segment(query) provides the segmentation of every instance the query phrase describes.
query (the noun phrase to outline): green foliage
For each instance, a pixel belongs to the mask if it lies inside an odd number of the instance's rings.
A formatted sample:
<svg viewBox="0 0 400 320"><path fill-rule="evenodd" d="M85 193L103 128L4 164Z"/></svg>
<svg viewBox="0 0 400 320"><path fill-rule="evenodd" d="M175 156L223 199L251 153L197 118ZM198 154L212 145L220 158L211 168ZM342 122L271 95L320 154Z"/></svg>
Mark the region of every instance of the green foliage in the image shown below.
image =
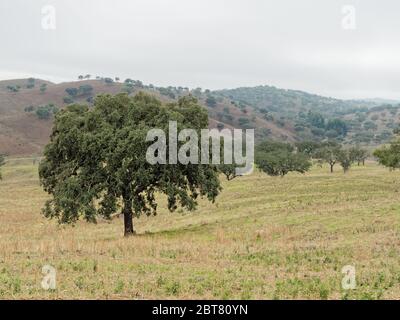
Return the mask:
<svg viewBox="0 0 400 320"><path fill-rule="evenodd" d="M72 97L76 97L78 93L78 89L76 88L69 88L65 89L66 93Z"/></svg>
<svg viewBox="0 0 400 320"><path fill-rule="evenodd" d="M311 125L318 128L325 128L325 120L323 116L319 113L317 113L313 112L310 110L307 115L308 120Z"/></svg>
<svg viewBox="0 0 400 320"><path fill-rule="evenodd" d="M361 163L365 164L364 163L368 156L368 151L359 147L360 146L356 146L349 149L349 156L352 162L357 162L358 166Z"/></svg>
<svg viewBox="0 0 400 320"><path fill-rule="evenodd" d="M232 180L237 177L236 173L236 169L237 165L235 164L221 164L217 166L219 171L220 172L225 175L228 181Z"/></svg>
<svg viewBox="0 0 400 320"><path fill-rule="evenodd" d="M191 91L192 95L194 95L196 97L200 98L202 94L202 88L198 87L199 88L196 88Z"/></svg>
<svg viewBox="0 0 400 320"><path fill-rule="evenodd" d="M44 83L40 86L40 92L43 93L47 90L47 85L48 84Z"/></svg>
<svg viewBox="0 0 400 320"><path fill-rule="evenodd" d="M221 190L217 169L214 165L149 164L146 160L146 151L153 142L146 142L147 133L150 129L158 128L168 132L169 120L178 121L178 130L185 128L192 128L198 131L208 126L208 117L206 112L194 98L188 96L165 106L157 99L142 92L132 98L125 94L97 96L92 109L81 105L72 105L61 111L56 115L50 143L45 148L44 159L40 164L39 171L40 181L44 188L53 197L46 203L43 213L47 218L56 218L61 223L75 223L80 217L95 223L97 215L108 219L121 208L125 218L125 235L134 234L132 219L133 215L137 217L143 214L150 215L157 213L156 192L167 195L168 210L173 211L179 206L195 210L199 195L213 202Z"/></svg>
<svg viewBox="0 0 400 320"><path fill-rule="evenodd" d="M14 93L19 92L20 88L20 86L18 85L12 86L14 85L8 85L7 88L9 91L14 92Z"/></svg>
<svg viewBox="0 0 400 320"><path fill-rule="evenodd" d="M86 98L86 101L91 104L95 103L94 102L94 97L92 96L90 96Z"/></svg>
<svg viewBox="0 0 400 320"><path fill-rule="evenodd" d="M341 151L341 147L337 143L331 142L330 143L326 143L322 144L320 148L315 151L314 156L315 158L319 159L320 162L325 162L329 164L330 166L330 171L333 172L334 165L339 161L339 156Z"/></svg>
<svg viewBox="0 0 400 320"><path fill-rule="evenodd" d="M250 120L248 118L240 117L238 120L239 125L242 127L248 127L250 123Z"/></svg>
<svg viewBox="0 0 400 320"><path fill-rule="evenodd" d="M70 104L74 102L74 101L71 97L67 96L65 97L63 97L63 102L67 104Z"/></svg>
<svg viewBox="0 0 400 320"><path fill-rule="evenodd" d="M255 162L259 169L271 176L284 176L290 172L295 172L304 173L308 171L312 165L308 156L304 154L294 152L294 148L290 144L275 142L263 141L256 149Z"/></svg>
<svg viewBox="0 0 400 320"><path fill-rule="evenodd" d="M31 89L35 87L35 79L33 78L28 78L26 87L27 89Z"/></svg>
<svg viewBox="0 0 400 320"><path fill-rule="evenodd" d="M217 126L218 130L221 130L225 128L223 127L225 127L223 123L218 123Z"/></svg>
<svg viewBox="0 0 400 320"><path fill-rule="evenodd" d="M269 153L276 151L283 150L285 150L289 152L293 152L294 151L294 147L291 144L287 143L272 141L265 141L257 145L256 152Z"/></svg>
<svg viewBox="0 0 400 320"><path fill-rule="evenodd" d="M53 104L49 104L44 106L39 106L36 110L36 114L38 118L42 120L46 120L50 118L51 116L56 114L58 112L58 108Z"/></svg>
<svg viewBox="0 0 400 320"><path fill-rule="evenodd" d="M170 97L171 99L175 99L176 97L176 96L172 89L170 88L165 88L162 87L158 88L159 91L162 95Z"/></svg>
<svg viewBox="0 0 400 320"><path fill-rule="evenodd" d="M353 162L352 159L351 155L349 150L340 150L337 154L337 160L343 169L344 173L346 173L350 168Z"/></svg>
<svg viewBox="0 0 400 320"><path fill-rule="evenodd" d="M372 121L366 121L363 126L364 126L364 129L367 130L375 130L377 129L377 125Z"/></svg>
<svg viewBox="0 0 400 320"><path fill-rule="evenodd" d="M315 154L315 153L321 146L321 144L317 142L311 141L303 141L295 144L298 152L303 153L311 157Z"/></svg>
<svg viewBox="0 0 400 320"><path fill-rule="evenodd" d="M121 92L127 92L125 93L131 94L133 92L134 88L134 86L132 82L125 82L129 79L125 80L124 85L121 90L123 91Z"/></svg>
<svg viewBox="0 0 400 320"><path fill-rule="evenodd" d="M80 88L69 88L65 89L66 93L70 96L74 98L75 97L91 94L93 90L93 88L91 85L85 84L87 85L82 85L78 87Z"/></svg>
<svg viewBox="0 0 400 320"><path fill-rule="evenodd" d="M320 144L320 147L314 150L313 154L312 154L314 158L318 159L320 163L325 162L330 165L330 171L333 172L334 165L338 163L341 165L345 173L350 169L352 163L357 162L359 165L362 161L363 165L365 160L368 156L368 152L365 150L357 146L351 148L347 150L343 149L338 143L334 142L325 142Z"/></svg>
<svg viewBox="0 0 400 320"><path fill-rule="evenodd" d="M208 107L212 107L213 108L217 105L217 101L215 97L211 95L209 95L206 99L206 103Z"/></svg>
<svg viewBox="0 0 400 320"><path fill-rule="evenodd" d="M329 132L329 130L336 131L336 136L346 136L348 131L347 123L342 120L338 119L332 119L334 120L329 120L326 126L326 128Z"/></svg>
<svg viewBox="0 0 400 320"><path fill-rule="evenodd" d="M94 88L90 85L86 84L87 85L83 85L79 87L78 91L78 95L88 95L92 93L93 89Z"/></svg>
<svg viewBox="0 0 400 320"><path fill-rule="evenodd" d="M397 138L388 145L390 146L384 146L375 150L373 154L378 160L379 163L391 169L392 170L400 168L400 139L398 138Z"/></svg>

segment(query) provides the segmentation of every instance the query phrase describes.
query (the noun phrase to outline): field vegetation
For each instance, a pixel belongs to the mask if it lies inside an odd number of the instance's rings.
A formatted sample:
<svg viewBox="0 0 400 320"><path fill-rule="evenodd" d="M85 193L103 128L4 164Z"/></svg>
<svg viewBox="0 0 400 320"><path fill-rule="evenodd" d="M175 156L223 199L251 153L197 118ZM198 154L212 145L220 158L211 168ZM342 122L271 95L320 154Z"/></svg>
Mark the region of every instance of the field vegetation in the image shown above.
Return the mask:
<svg viewBox="0 0 400 320"><path fill-rule="evenodd" d="M74 226L60 226L53 220L46 220L40 212L48 196L39 185L37 158L8 158L2 169L3 178L0 183L0 298L47 299L77 298L138 299L152 298L283 299L400 299L400 206L399 202L400 173L367 161L365 166L354 166L345 174L338 168L331 174L328 165L315 165L306 174L290 173L283 178L269 176L258 171L251 175L228 181L221 176L223 191L214 204L207 201L200 201L198 210L190 213L182 209L170 214L162 196L157 217L135 219L137 236L123 238L123 217L116 217L110 221L99 220L97 225L79 222ZM57 289L49 291L41 289L42 267L48 263L57 270ZM356 267L356 290L343 290L341 284L343 276L341 270L346 264Z"/></svg>

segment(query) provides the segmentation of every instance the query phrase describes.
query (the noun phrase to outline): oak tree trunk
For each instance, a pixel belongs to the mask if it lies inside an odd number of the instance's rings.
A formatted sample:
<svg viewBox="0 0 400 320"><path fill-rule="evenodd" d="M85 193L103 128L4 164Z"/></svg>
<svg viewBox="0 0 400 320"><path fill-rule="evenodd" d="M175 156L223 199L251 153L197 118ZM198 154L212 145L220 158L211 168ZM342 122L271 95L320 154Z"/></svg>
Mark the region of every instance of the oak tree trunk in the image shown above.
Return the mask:
<svg viewBox="0 0 400 320"><path fill-rule="evenodd" d="M133 219L132 204L130 200L124 200L124 206L123 210L124 218L124 236L127 237L135 234L135 231L133 227Z"/></svg>

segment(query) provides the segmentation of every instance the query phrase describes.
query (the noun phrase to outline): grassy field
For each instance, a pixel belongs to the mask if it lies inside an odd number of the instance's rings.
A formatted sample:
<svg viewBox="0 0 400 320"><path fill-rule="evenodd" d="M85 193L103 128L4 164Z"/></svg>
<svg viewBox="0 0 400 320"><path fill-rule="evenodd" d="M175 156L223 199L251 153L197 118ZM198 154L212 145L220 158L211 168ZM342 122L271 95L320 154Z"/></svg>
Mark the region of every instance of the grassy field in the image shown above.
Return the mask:
<svg viewBox="0 0 400 320"><path fill-rule="evenodd" d="M41 216L40 210L47 196L40 188L37 175L37 166L30 160L9 160L2 170L4 179L0 183L0 298L33 298L54 299L73 298L146 299L150 298L285 299L400 299L400 173L389 171L370 162L366 167L354 167L346 176L337 168L335 174L329 174L328 169L315 167L306 175L291 174L284 178L274 178L258 173L223 183L224 190L215 205L202 200L197 212L190 213L181 210L171 215L162 205L159 216L135 220L138 236L127 239L123 238L123 222L120 217L110 221L99 221L97 225L81 222L74 227L57 225L55 221L49 221ZM42 268L48 263L57 269L57 290L46 291L41 288ZM357 289L346 291L341 288L342 268L346 265L355 265Z"/></svg>

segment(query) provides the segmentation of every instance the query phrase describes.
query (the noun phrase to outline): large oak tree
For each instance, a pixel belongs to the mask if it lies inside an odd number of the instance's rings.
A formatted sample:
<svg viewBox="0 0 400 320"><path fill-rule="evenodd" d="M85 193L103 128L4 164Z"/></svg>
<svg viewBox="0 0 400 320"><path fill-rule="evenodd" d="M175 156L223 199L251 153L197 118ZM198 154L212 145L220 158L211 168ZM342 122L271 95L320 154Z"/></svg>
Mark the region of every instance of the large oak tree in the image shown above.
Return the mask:
<svg viewBox="0 0 400 320"><path fill-rule="evenodd" d="M95 222L97 215L108 219L121 209L124 216L125 236L134 234L133 217L156 214L157 210L156 193L166 194L168 209L173 211L179 206L192 210L196 208L198 196L206 197L213 202L221 189L216 166L197 164L151 164L146 161L146 150L153 142L145 142L148 130L155 128L163 129L167 134L169 121L177 121L178 129L189 128L199 130L208 127L208 117L206 111L190 96L182 98L176 103L164 105L157 98L141 93L132 98L125 94L98 96L95 100L93 109L82 105L72 105L61 111L56 115L50 143L45 148L44 159L40 164L39 170L40 180L44 188L52 197L46 202L43 212L46 217L55 218L61 223L74 223L81 217L90 222Z"/></svg>

